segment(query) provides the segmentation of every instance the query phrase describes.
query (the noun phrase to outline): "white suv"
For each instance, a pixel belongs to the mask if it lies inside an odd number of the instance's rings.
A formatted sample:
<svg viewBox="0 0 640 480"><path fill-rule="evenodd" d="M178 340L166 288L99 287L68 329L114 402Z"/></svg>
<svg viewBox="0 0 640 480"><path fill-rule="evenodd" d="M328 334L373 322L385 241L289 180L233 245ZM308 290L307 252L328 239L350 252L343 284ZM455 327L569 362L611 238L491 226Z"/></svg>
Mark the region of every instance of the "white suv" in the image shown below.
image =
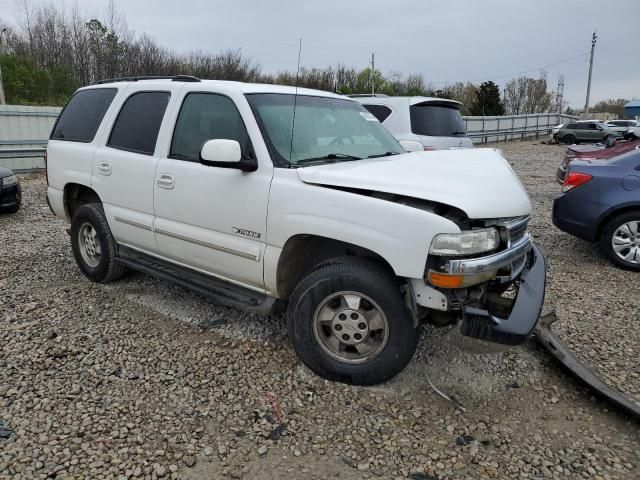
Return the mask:
<svg viewBox="0 0 640 480"><path fill-rule="evenodd" d="M391 97L384 95L351 95L354 99L360 103L369 111L388 129L407 151L456 149L473 147L472 140L467 137L464 121L461 116L460 111L461 103L453 100L439 98L415 96L405 97L399 96Z"/></svg>
<svg viewBox="0 0 640 480"><path fill-rule="evenodd" d="M94 282L107 282L121 277L129 267L175 282L222 303L266 314L286 310L290 340L303 362L325 378L357 384L374 384L394 376L410 361L417 344L420 319L439 325L458 325L464 335L505 344L526 342L538 320L545 288L545 262L526 230L531 202L508 163L494 149L406 154L396 140L358 102L326 92L278 86L203 80L182 76L170 78L128 79L104 82L78 90L66 105L53 130L47 149L48 200L54 214L70 222L71 246L80 270Z"/></svg>

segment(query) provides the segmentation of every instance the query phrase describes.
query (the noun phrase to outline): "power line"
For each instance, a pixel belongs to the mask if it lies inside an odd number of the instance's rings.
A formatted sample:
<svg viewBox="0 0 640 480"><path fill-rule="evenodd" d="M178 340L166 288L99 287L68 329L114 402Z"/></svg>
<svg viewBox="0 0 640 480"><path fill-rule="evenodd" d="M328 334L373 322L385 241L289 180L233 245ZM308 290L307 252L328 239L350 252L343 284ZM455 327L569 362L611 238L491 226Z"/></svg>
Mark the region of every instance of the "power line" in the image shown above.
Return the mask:
<svg viewBox="0 0 640 480"><path fill-rule="evenodd" d="M232 40L245 43L250 43L264 45L284 46L294 48L298 48L298 43L282 42L258 39L252 40L245 37L230 36L181 30L168 28L154 27L139 25L130 25L134 28L141 30L151 30L188 35L228 40ZM356 54L361 54L363 50L355 50L325 47L317 45L309 44L305 43L305 49L312 48L310 49Z"/></svg>
<svg viewBox="0 0 640 480"><path fill-rule="evenodd" d="M579 58L583 58L590 54L586 51L585 53L552 63L541 66L518 72L509 74L500 75L473 80L469 80L467 81L473 83L512 77L513 77L540 70L565 63ZM430 82L433 84L447 84L453 82L447 81L440 82Z"/></svg>

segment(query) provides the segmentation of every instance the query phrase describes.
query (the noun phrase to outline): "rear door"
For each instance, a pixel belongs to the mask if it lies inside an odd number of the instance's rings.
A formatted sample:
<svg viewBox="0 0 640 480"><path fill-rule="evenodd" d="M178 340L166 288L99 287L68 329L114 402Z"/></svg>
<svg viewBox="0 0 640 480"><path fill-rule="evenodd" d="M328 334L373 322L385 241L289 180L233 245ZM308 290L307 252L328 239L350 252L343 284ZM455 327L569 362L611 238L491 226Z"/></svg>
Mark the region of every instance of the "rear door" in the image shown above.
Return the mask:
<svg viewBox="0 0 640 480"><path fill-rule="evenodd" d="M155 152L158 134L171 98L182 85L166 81L162 86L158 85L158 89L150 90L142 85L134 84L129 85L126 91L126 98L117 114L103 145L98 148L94 157L93 176L93 187L102 200L107 218L114 237L118 242L134 248L152 252L156 251L155 237L153 233L154 206L153 187L158 157Z"/></svg>

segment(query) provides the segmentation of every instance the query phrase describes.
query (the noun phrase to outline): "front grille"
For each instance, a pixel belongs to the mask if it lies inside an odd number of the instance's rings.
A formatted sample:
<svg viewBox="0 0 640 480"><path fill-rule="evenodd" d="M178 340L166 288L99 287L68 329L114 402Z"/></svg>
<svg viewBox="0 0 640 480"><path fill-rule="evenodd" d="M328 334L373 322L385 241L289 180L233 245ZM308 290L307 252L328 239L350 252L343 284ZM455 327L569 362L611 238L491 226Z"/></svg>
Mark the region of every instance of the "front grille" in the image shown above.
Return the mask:
<svg viewBox="0 0 640 480"><path fill-rule="evenodd" d="M526 216L527 217L521 217L505 220L499 223L498 225L502 239L505 243L507 248L516 243L523 238L527 231L530 217Z"/></svg>
<svg viewBox="0 0 640 480"><path fill-rule="evenodd" d="M529 218L527 218L515 224L510 228L507 224L506 228L510 242L511 244L515 243L523 237L527 231Z"/></svg>

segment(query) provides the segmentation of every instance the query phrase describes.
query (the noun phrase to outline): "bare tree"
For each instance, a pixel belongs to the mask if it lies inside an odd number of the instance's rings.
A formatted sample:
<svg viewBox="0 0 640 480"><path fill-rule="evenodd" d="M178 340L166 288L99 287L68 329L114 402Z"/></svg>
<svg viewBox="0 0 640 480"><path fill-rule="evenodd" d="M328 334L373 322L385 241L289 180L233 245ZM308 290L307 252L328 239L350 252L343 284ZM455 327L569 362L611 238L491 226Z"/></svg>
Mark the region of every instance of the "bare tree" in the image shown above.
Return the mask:
<svg viewBox="0 0 640 480"><path fill-rule="evenodd" d="M522 76L512 80L507 83L505 89L506 97L507 113L512 115L525 114L542 113L550 111L553 97L552 93L547 90L546 74L543 71L540 78L536 79Z"/></svg>

